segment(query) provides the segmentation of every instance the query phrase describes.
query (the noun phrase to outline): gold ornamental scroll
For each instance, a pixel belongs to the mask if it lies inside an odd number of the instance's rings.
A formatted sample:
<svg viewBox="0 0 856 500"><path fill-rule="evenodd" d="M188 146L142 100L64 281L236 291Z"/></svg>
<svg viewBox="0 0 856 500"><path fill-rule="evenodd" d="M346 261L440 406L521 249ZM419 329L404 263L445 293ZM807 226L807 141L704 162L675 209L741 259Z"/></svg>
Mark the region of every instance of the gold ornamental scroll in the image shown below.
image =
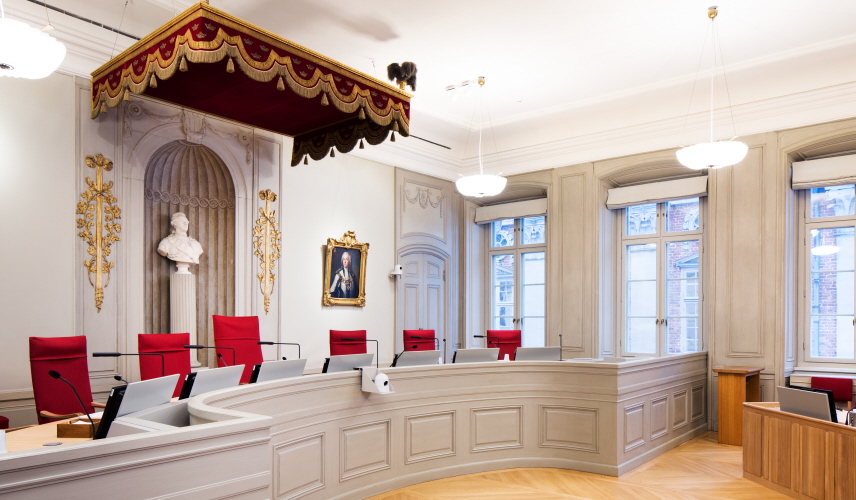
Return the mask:
<svg viewBox="0 0 856 500"><path fill-rule="evenodd" d="M90 259L84 261L83 265L87 270L89 282L94 288L96 309L100 312L104 296L104 290L110 281L110 273L116 263L108 261L113 243L120 240L118 235L122 226L115 221L121 217L121 209L116 205L117 199L111 192L113 185L112 181L105 183L103 179L103 172L113 170L113 162L100 154L86 156L85 163L87 167L95 169L95 181L86 176L87 190L81 193L82 200L78 202L76 214L83 216L77 220L77 227L82 230L78 235L89 245L87 249Z"/></svg>
<svg viewBox="0 0 856 500"><path fill-rule="evenodd" d="M261 272L257 274L260 284L260 289L263 296L265 313L269 313L270 297L274 288L276 276L273 272L276 262L280 258L281 246L281 236L276 219L276 211L271 209L271 203L276 201L277 195L269 189L259 193L259 198L265 202L265 208L259 208L260 217L256 220L256 224L253 229L253 245L256 249L254 254L259 257Z"/></svg>

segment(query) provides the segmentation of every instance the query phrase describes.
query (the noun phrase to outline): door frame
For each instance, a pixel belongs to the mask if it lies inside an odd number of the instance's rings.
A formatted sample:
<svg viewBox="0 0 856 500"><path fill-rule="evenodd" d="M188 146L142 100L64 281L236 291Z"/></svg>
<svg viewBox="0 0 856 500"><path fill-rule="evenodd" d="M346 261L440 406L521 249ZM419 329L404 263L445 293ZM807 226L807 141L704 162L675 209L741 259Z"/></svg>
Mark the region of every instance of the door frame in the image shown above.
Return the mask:
<svg viewBox="0 0 856 500"><path fill-rule="evenodd" d="M448 274L452 257L440 249L425 245L412 245L399 250L397 257L397 262L401 262L406 257L413 254L425 254L430 255L442 261L444 268L443 291L444 295L443 336L437 336L441 341L441 352L445 344L447 360L453 346L449 345L450 318L451 302ZM404 311L403 289L403 279L395 276L395 320L394 345L395 353L400 353L403 349ZM441 339L446 339L445 343Z"/></svg>

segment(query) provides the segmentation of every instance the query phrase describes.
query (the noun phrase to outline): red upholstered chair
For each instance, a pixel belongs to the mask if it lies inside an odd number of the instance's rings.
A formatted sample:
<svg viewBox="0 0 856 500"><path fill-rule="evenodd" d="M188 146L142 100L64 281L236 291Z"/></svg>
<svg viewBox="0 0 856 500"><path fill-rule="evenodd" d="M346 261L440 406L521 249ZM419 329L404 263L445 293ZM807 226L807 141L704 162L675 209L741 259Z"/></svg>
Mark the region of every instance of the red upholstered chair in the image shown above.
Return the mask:
<svg viewBox="0 0 856 500"><path fill-rule="evenodd" d="M356 354L362 354L367 353L366 330L346 331L330 330L330 356ZM357 339L357 341L343 341L344 338Z"/></svg>
<svg viewBox="0 0 856 500"><path fill-rule="evenodd" d="M403 330L404 350L407 351L419 351L434 350L438 349L435 339L435 330ZM422 337L420 338L413 338L415 337Z"/></svg>
<svg viewBox="0 0 856 500"><path fill-rule="evenodd" d="M9 421L8 417L0 416L0 430L8 429L9 427Z"/></svg>
<svg viewBox="0 0 856 500"><path fill-rule="evenodd" d="M508 354L510 360L515 360L515 350L522 345L521 336L521 330L487 330L487 347L497 347L500 349L498 359L503 359L505 354Z"/></svg>
<svg viewBox="0 0 856 500"><path fill-rule="evenodd" d="M849 378L812 377L811 382L811 387L817 389L832 390L835 402L846 402L848 410L852 409L853 403L853 380Z"/></svg>
<svg viewBox="0 0 856 500"><path fill-rule="evenodd" d="M190 343L190 333L176 333L174 334L138 334L138 353L159 353L163 355L163 359L159 356L139 356L141 380L147 380L161 377L163 367L163 375L179 374L179 378L174 393L174 398L179 396L186 376L191 370L191 359L190 350L183 348Z"/></svg>
<svg viewBox="0 0 856 500"><path fill-rule="evenodd" d="M88 412L93 413L93 406L104 408L102 404L92 403L92 398L87 359L86 336L74 336L72 337L29 337L29 348L31 374L35 404L39 422L42 424L83 414L82 409L74 393L68 385L62 381L51 377L49 371L54 370L58 372L75 387Z"/></svg>
<svg viewBox="0 0 856 500"><path fill-rule="evenodd" d="M261 347L258 343L260 339L260 333L259 320L257 316L238 317L232 317L212 315L214 339L217 353L222 355L224 360L232 367L234 354L234 365L244 365L244 370L240 382L248 384L254 366L264 361ZM222 349L220 347L230 347L234 349Z"/></svg>

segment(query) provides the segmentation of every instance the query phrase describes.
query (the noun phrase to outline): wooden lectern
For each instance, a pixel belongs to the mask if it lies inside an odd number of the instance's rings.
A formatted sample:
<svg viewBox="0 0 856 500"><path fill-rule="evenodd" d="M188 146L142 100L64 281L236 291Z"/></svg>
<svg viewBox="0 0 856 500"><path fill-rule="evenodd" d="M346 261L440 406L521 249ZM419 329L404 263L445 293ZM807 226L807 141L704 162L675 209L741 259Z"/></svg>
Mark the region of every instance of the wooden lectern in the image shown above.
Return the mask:
<svg viewBox="0 0 856 500"><path fill-rule="evenodd" d="M713 368L714 372L718 373L718 429L719 443L733 445L742 446L743 428L743 402L760 402L760 373L764 368L754 367L733 366L727 367Z"/></svg>

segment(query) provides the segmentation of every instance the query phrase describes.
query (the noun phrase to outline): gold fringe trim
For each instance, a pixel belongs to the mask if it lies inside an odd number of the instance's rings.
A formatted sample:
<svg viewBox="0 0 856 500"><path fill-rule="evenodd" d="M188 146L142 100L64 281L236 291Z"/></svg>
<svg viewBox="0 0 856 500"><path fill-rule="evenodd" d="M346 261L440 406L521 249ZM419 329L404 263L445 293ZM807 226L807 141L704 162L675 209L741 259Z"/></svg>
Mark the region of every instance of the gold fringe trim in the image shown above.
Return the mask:
<svg viewBox="0 0 856 500"><path fill-rule="evenodd" d="M283 82L282 76L281 75L278 79L277 86L277 90L282 91L286 90L285 89L285 86Z"/></svg>
<svg viewBox="0 0 856 500"><path fill-rule="evenodd" d="M102 102L101 107L101 111L102 113L106 113L107 111L107 107L106 103Z"/></svg>
<svg viewBox="0 0 856 500"><path fill-rule="evenodd" d="M396 142L395 134L394 131L391 134L391 136L390 141L392 142Z"/></svg>
<svg viewBox="0 0 856 500"><path fill-rule="evenodd" d="M228 59L226 70L227 73L234 73L235 69L233 60L230 56Z"/></svg>
<svg viewBox="0 0 856 500"><path fill-rule="evenodd" d="M365 120L366 118L365 112L363 108L360 108L359 113L359 119L361 120Z"/></svg>
<svg viewBox="0 0 856 500"><path fill-rule="evenodd" d="M308 157L304 156L303 163L304 165L308 165Z"/></svg>
<svg viewBox="0 0 856 500"><path fill-rule="evenodd" d="M335 157L335 148L331 148L330 151L330 158Z"/></svg>
<svg viewBox="0 0 856 500"><path fill-rule="evenodd" d="M125 89L124 95L123 96L123 100L126 101L130 101L130 93L128 89Z"/></svg>
<svg viewBox="0 0 856 500"><path fill-rule="evenodd" d="M388 126L394 122L404 136L408 134L409 118L405 112L409 107L409 101L393 94L400 102L388 100L383 108L376 106L372 92L377 89L361 87L356 81L347 95L340 92L333 74L325 74L318 67L304 78L294 66L290 56L278 56L271 50L266 60L256 61L245 49L243 39L239 36L229 36L220 28L215 38L209 41L193 41L189 28L184 35L176 35L175 50L168 58L163 58L160 51L148 55L143 64L145 70L136 75L130 68L123 68L119 77L119 84L112 88L107 80L98 83L92 94L92 118L96 118L101 111L99 102L104 102L110 107L115 107L122 101L125 88L136 94L143 94L148 86L157 87L156 77L165 80L179 70L180 58L184 58L193 63L214 63L228 57L227 71L237 63L244 74L256 81L267 82L278 76L296 94L305 98L314 98L323 92L322 105L333 104L337 109L347 114L356 113L362 108L368 119L380 126ZM103 78L104 74L97 74L92 78L93 83ZM385 89L380 88L381 93L388 93ZM162 39L171 35L167 32Z"/></svg>
<svg viewBox="0 0 856 500"><path fill-rule="evenodd" d="M185 57L180 58L179 71L184 72L188 70L187 62Z"/></svg>

